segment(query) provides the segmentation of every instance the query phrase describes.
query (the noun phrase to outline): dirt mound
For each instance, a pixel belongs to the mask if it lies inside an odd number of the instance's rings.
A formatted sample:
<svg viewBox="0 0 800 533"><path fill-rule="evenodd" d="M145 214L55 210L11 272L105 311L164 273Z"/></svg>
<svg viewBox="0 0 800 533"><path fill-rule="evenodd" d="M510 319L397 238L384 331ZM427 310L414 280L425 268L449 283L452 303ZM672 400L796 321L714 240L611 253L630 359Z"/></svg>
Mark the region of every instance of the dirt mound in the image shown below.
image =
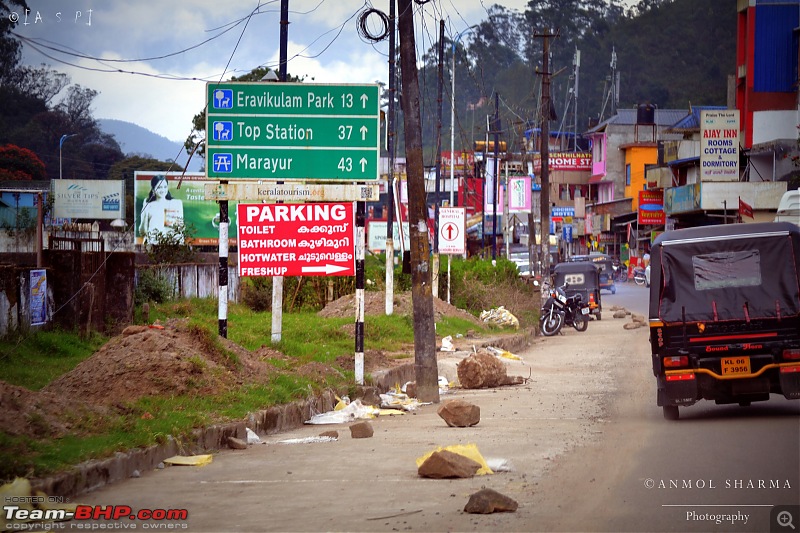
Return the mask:
<svg viewBox="0 0 800 533"><path fill-rule="evenodd" d="M213 340L199 330L187 326L185 322L175 320L160 328L137 326L129 327L119 336L112 339L93 355L43 388L43 392L79 399L94 404L108 405L134 401L142 397L155 395L212 394L234 385L268 376L273 367L255 358L252 353L231 342L221 342L222 347L236 355L234 359L217 347Z"/></svg>
<svg viewBox="0 0 800 533"><path fill-rule="evenodd" d="M62 397L52 393L32 391L0 381L0 430L12 435L23 435L35 438L59 438L71 430L75 421L80 417L87 418L92 415L103 413L102 409L88 406L82 401Z"/></svg>
<svg viewBox="0 0 800 533"><path fill-rule="evenodd" d="M322 310L318 312L318 316L329 318L336 317L355 317L355 294L350 294L327 304ZM458 308L436 297L433 297L434 309L434 320L439 320L444 316L461 318L480 325L479 319L464 310ZM364 315L376 315L385 314L385 293L381 291L364 291ZM411 292L394 293L393 302L393 313L405 316L413 316L413 305Z"/></svg>

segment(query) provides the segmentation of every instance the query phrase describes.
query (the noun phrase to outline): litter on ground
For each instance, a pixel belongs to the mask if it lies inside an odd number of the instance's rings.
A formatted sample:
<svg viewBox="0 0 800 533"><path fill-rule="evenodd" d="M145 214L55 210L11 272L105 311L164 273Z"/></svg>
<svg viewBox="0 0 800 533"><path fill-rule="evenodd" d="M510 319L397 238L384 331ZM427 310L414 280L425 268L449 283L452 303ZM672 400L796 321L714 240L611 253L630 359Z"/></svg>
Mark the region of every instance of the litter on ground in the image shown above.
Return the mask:
<svg viewBox="0 0 800 533"><path fill-rule="evenodd" d="M309 424L334 424L345 423L360 419L370 419L379 415L380 411L378 408L372 406L364 405L359 398L337 409L329 412L314 415L304 423Z"/></svg>
<svg viewBox="0 0 800 533"><path fill-rule="evenodd" d="M442 343L441 346L440 351L447 352L455 352L456 350L453 344L452 340L452 336L448 335L442 339Z"/></svg>
<svg viewBox="0 0 800 533"><path fill-rule="evenodd" d="M308 444L315 443L334 442L339 440L333 437L321 436L316 436L314 437L299 438L287 439L278 441L279 444Z"/></svg>
<svg viewBox="0 0 800 533"><path fill-rule="evenodd" d="M496 356L501 358L519 361L522 361L522 358L506 350L499 348L489 346L485 348Z"/></svg>
<svg viewBox="0 0 800 533"><path fill-rule="evenodd" d="M246 428L247 442L249 444L262 444L263 442L254 431L249 428Z"/></svg>
<svg viewBox="0 0 800 533"><path fill-rule="evenodd" d="M166 464L177 466L204 466L211 463L213 458L211 454L201 454L203 455L187 456L174 456L163 461Z"/></svg>
<svg viewBox="0 0 800 533"><path fill-rule="evenodd" d="M479 317L481 321L497 325L503 327L512 327L515 329L519 329L519 320L510 312L502 306L500 306L487 311L485 310L481 312Z"/></svg>

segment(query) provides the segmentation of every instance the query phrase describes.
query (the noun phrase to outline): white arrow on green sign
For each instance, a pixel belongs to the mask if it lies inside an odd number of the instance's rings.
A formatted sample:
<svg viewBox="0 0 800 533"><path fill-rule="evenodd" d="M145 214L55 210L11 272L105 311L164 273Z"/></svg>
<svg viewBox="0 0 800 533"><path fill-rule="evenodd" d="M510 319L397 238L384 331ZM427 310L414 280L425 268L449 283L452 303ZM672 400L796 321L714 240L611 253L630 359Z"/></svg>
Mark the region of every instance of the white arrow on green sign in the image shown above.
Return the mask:
<svg viewBox="0 0 800 533"><path fill-rule="evenodd" d="M297 83L233 83L207 83L206 143L207 177L221 179L265 179L274 180L297 179L361 181L376 180L379 176L380 120L378 85L316 85Z"/></svg>

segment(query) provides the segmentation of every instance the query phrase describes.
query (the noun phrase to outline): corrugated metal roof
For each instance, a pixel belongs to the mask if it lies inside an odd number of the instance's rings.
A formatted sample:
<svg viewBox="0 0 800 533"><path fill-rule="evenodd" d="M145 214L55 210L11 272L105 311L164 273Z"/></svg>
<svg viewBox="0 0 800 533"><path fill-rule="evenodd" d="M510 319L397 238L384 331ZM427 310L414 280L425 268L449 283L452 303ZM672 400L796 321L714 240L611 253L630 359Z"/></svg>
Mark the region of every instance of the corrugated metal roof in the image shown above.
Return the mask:
<svg viewBox="0 0 800 533"><path fill-rule="evenodd" d="M699 162L700 158L699 156L695 156L686 158L674 160L667 162L667 165L671 167L676 166L684 166L691 163L695 163Z"/></svg>
<svg viewBox="0 0 800 533"><path fill-rule="evenodd" d="M603 131L610 125L627 125L634 126L637 122L637 115L638 109L618 109L617 114L602 122L595 127L587 131L587 133L593 133ZM660 109L656 108L654 112L654 119L657 126L672 126L686 115L686 109Z"/></svg>
<svg viewBox="0 0 800 533"><path fill-rule="evenodd" d="M665 131L670 132L699 131L700 129L700 116L702 111L707 110L726 110L727 106L693 106L688 114Z"/></svg>

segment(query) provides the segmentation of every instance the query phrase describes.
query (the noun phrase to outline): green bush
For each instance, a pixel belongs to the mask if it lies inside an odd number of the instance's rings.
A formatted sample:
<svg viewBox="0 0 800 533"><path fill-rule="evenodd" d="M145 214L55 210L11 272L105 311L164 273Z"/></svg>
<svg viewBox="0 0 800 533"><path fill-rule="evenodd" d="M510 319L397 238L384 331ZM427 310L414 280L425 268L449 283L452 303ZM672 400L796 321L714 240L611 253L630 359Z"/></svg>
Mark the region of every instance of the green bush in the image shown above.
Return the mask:
<svg viewBox="0 0 800 533"><path fill-rule="evenodd" d="M519 279L517 268L514 263L504 258L498 258L493 266L491 260L474 257L466 260L456 256L451 263L450 282L451 304L478 316L480 312L502 305L520 318L527 316L536 305L534 288ZM327 277L309 276L284 278L283 295L283 308L285 312L318 311L325 307L329 294L333 300L355 293L355 277ZM242 278L242 303L254 312L271 311L273 278ZM365 291L385 291L386 281L385 254L371 255L365 257ZM409 292L412 288L411 276L402 273L402 264L394 266L394 293ZM439 292L440 299L446 300L447 290L447 263L450 257L442 255L440 259Z"/></svg>
<svg viewBox="0 0 800 533"><path fill-rule="evenodd" d="M156 268L147 268L136 271L138 278L136 284L134 295L134 301L137 306L147 302L163 303L174 298L176 293L175 288L168 278Z"/></svg>

